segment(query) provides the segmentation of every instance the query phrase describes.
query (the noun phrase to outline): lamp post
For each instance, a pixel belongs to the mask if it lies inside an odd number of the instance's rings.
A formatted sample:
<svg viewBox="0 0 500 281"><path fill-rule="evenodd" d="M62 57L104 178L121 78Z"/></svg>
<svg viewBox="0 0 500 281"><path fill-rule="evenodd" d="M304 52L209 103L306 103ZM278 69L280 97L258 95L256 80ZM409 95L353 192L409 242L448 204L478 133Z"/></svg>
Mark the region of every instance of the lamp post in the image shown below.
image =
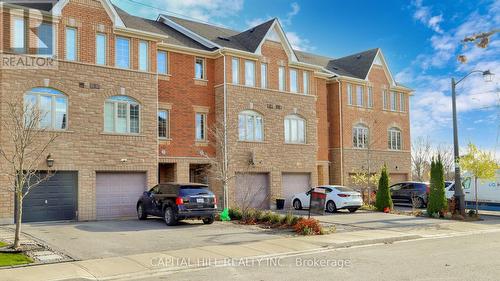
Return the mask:
<svg viewBox="0 0 500 281"><path fill-rule="evenodd" d="M464 194L461 182L460 168L459 159L460 155L459 154L458 129L457 120L456 95L456 85L457 85L470 75L474 73L482 73L484 78L485 82L491 82L493 74L489 70L483 71L475 70L470 72L466 75L457 81L453 78L451 79L452 97L452 103L453 125L454 147L455 178L455 187L454 196L457 203L456 208L460 213L463 217L465 214L465 205Z"/></svg>

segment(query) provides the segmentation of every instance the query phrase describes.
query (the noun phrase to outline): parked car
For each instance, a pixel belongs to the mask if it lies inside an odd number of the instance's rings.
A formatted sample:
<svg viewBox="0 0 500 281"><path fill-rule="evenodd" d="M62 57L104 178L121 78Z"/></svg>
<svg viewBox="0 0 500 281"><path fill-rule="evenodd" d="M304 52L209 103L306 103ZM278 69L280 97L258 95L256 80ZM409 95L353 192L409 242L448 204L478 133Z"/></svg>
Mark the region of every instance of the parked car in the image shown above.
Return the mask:
<svg viewBox="0 0 500 281"><path fill-rule="evenodd" d="M137 215L140 220L145 220L149 215L154 216L162 217L167 225L171 226L177 224L178 220L191 219L201 219L204 224L213 224L217 207L217 202L216 197L207 185L192 183L183 184L179 183L158 184L149 190L144 192L137 202Z"/></svg>
<svg viewBox="0 0 500 281"><path fill-rule="evenodd" d="M324 189L327 195L325 202L325 207L326 211L331 212L335 212L340 209L346 209L352 213L357 211L361 207L363 203L362 198L360 193L348 187L343 186L332 185L320 186L315 188ZM309 208L310 200L310 196L312 190L305 192L293 195L292 201L293 207L297 210L304 208Z"/></svg>
<svg viewBox="0 0 500 281"><path fill-rule="evenodd" d="M413 205L418 208L422 208L426 206L428 201L428 196L430 189L429 183L425 182L412 182L403 182L395 184L390 186L391 196L394 203L408 203Z"/></svg>

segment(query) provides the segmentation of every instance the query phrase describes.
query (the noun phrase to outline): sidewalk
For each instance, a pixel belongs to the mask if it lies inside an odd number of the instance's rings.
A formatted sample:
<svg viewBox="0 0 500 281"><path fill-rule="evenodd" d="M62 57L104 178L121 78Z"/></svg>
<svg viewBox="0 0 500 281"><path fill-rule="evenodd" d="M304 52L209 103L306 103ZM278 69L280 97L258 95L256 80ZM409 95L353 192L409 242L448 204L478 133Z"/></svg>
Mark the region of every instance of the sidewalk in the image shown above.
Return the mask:
<svg viewBox="0 0 500 281"><path fill-rule="evenodd" d="M29 280L110 280L122 278L146 277L161 273L199 267L216 266L246 263L256 260L270 259L289 255L314 252L359 245L365 245L419 239L441 238L450 236L483 233L500 232L500 227L496 225L490 225L447 221L443 221L431 229L427 228L381 229L363 229L356 231L335 233L327 235L272 239L264 241L221 245L215 245L170 251L132 255L127 256L45 265L23 267L0 270L1 279L6 281Z"/></svg>

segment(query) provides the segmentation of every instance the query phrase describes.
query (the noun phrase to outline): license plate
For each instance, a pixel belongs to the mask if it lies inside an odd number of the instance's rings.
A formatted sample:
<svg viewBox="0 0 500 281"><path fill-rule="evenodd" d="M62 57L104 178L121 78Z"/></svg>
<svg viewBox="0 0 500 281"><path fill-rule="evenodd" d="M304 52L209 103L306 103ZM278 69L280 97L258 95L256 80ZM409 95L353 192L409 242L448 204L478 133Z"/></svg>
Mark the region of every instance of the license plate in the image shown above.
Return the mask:
<svg viewBox="0 0 500 281"><path fill-rule="evenodd" d="M204 203L204 199L202 198L197 198L196 201L198 203Z"/></svg>

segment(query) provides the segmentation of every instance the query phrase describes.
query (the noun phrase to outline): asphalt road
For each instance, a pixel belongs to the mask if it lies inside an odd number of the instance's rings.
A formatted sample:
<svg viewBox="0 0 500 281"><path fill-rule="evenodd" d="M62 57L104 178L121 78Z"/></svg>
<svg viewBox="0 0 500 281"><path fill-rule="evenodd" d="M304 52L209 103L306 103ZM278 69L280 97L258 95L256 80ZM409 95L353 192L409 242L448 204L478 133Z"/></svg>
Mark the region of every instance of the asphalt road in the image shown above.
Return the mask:
<svg viewBox="0 0 500 281"><path fill-rule="evenodd" d="M235 261L233 266L207 268L148 278L136 279L149 281L158 280L498 280L500 273L500 235L493 233L435 239L416 240L383 245L376 245L343 249L306 255L288 257L275 260L261 261L260 263L245 261Z"/></svg>

